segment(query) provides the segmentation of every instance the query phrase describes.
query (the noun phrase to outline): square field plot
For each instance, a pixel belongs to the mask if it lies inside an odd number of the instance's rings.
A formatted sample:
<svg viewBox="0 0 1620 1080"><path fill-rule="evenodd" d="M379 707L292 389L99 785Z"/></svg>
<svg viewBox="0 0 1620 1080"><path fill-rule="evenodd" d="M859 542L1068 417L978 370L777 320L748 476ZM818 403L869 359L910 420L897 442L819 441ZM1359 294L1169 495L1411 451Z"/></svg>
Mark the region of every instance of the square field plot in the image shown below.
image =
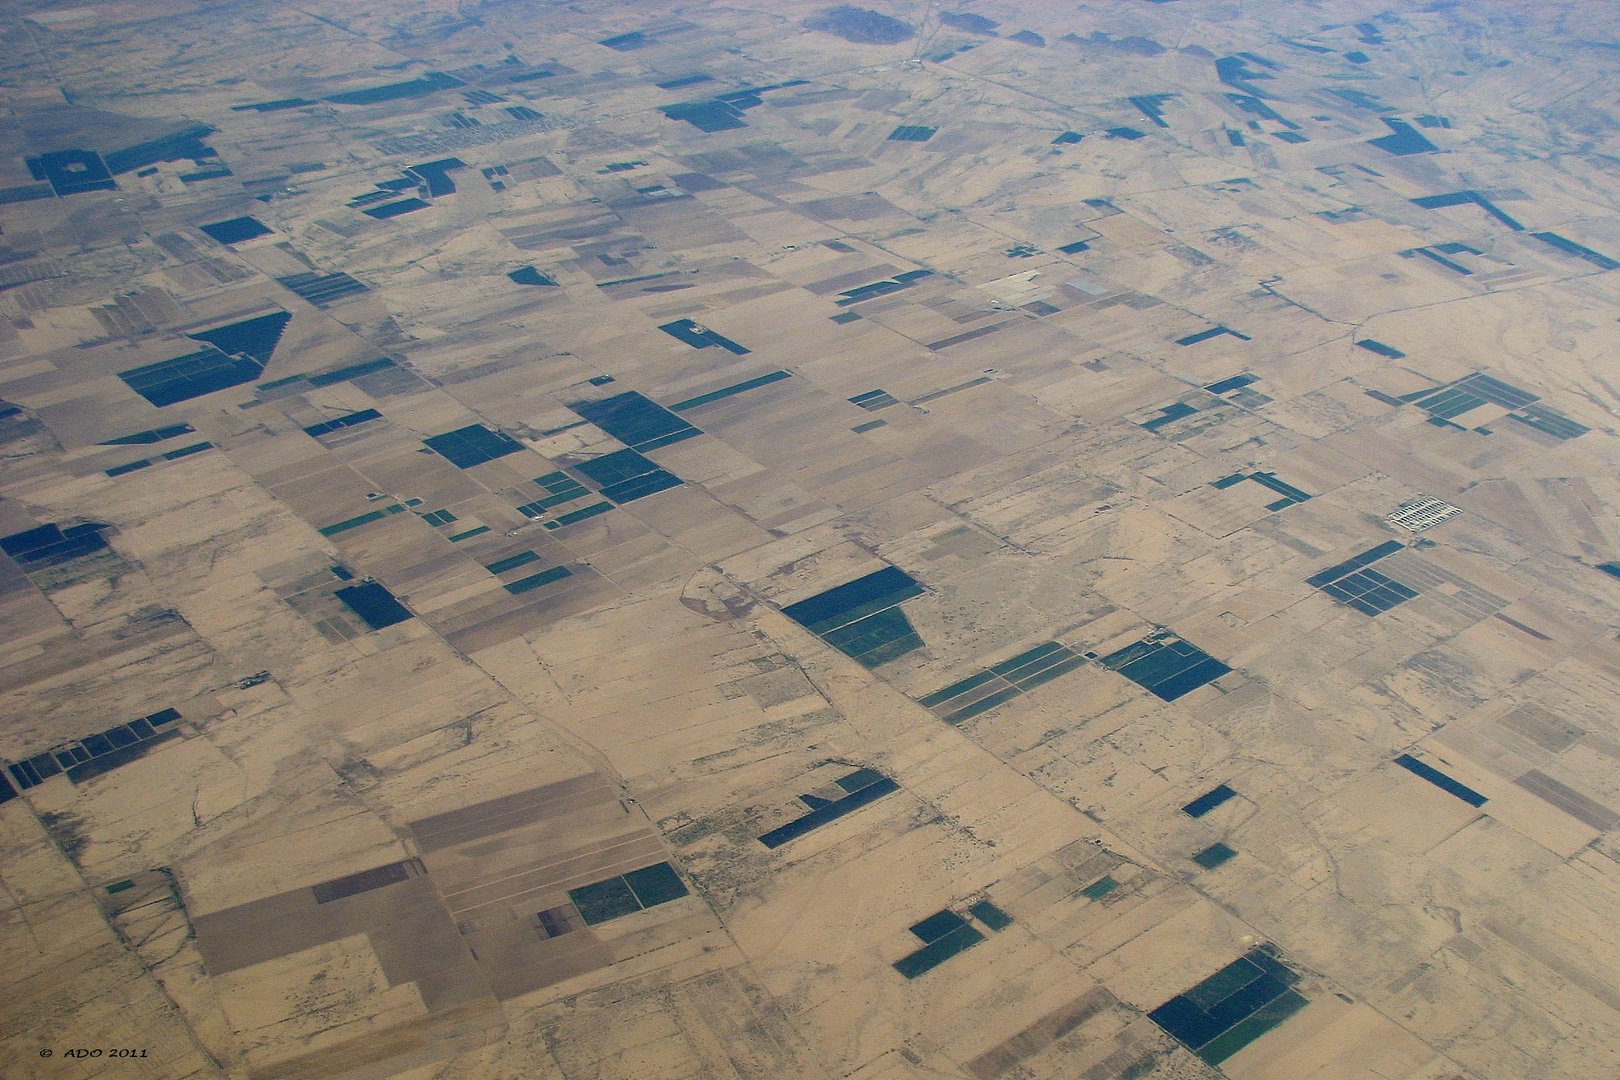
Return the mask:
<svg viewBox="0 0 1620 1080"><path fill-rule="evenodd" d="M1131 679L1163 700L1172 701L1230 672L1230 667L1168 631L1161 631L1100 659L1103 665Z"/></svg>
<svg viewBox="0 0 1620 1080"><path fill-rule="evenodd" d="M1234 962L1149 1013L1149 1018L1211 1065L1219 1064L1309 1004L1294 988L1300 978L1263 947Z"/></svg>
<svg viewBox="0 0 1620 1080"><path fill-rule="evenodd" d="M640 394L632 391L595 401L576 402L568 406L574 412L634 450L646 451L701 434L699 430L662 406Z"/></svg>
<svg viewBox="0 0 1620 1080"><path fill-rule="evenodd" d="M220 243L230 245L270 234L273 231L251 216L245 216L199 226L200 230Z"/></svg>
<svg viewBox="0 0 1620 1080"><path fill-rule="evenodd" d="M372 630L379 630L408 620L414 616L379 582L366 582L359 585L337 590L334 595L364 621Z"/></svg>
<svg viewBox="0 0 1620 1080"><path fill-rule="evenodd" d="M426 445L460 468L465 469L523 450L522 444L506 434L475 424L424 440Z"/></svg>
<svg viewBox="0 0 1620 1080"><path fill-rule="evenodd" d="M594 925L687 896L689 891L672 866L666 862L660 862L622 875L568 890L569 897L587 925Z"/></svg>

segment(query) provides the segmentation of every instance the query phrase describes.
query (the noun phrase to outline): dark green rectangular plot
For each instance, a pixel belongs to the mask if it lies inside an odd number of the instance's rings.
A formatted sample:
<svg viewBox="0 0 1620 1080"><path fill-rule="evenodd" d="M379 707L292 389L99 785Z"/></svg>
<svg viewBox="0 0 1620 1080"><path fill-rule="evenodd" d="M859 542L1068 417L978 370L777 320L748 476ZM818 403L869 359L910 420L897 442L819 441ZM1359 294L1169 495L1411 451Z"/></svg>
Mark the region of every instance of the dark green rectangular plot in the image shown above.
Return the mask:
<svg viewBox="0 0 1620 1080"><path fill-rule="evenodd" d="M1263 945L1148 1013L1155 1023L1211 1063L1223 1060L1303 1007L1306 1001L1291 989L1300 978L1273 955L1270 947Z"/></svg>
<svg viewBox="0 0 1620 1080"><path fill-rule="evenodd" d="M1191 856L1192 861L1206 870L1217 868L1236 856L1237 852L1224 843L1218 842Z"/></svg>
<svg viewBox="0 0 1620 1080"><path fill-rule="evenodd" d="M1451 419L1488 403L1485 399L1462 390L1453 389L1419 403L1422 408L1429 412L1432 416L1444 419Z"/></svg>
<svg viewBox="0 0 1620 1080"><path fill-rule="evenodd" d="M1319 588L1391 554L1403 549L1404 545L1399 541L1390 540L1380 544L1357 555L1348 560L1322 570L1306 579L1306 583Z"/></svg>
<svg viewBox="0 0 1620 1080"><path fill-rule="evenodd" d="M1302 502L1307 501L1313 496L1277 478L1275 474L1263 472L1256 472L1250 476L1250 479L1275 492L1295 502Z"/></svg>
<svg viewBox="0 0 1620 1080"><path fill-rule="evenodd" d="M932 943L964 925L968 925L966 920L954 911L944 909L910 926L909 930L925 944Z"/></svg>
<svg viewBox="0 0 1620 1080"><path fill-rule="evenodd" d="M925 142L936 132L936 128L925 125L900 125L887 137L891 141L902 141Z"/></svg>
<svg viewBox="0 0 1620 1080"><path fill-rule="evenodd" d="M423 440L425 444L458 467L464 469L523 450L522 444L504 433L475 424Z"/></svg>
<svg viewBox="0 0 1620 1080"><path fill-rule="evenodd" d="M589 490L582 486L576 485L575 487L561 490L530 505L544 509L570 502L590 494Z"/></svg>
<svg viewBox="0 0 1620 1080"><path fill-rule="evenodd" d="M1231 668L1223 662L1207 657L1200 663L1148 688L1151 693L1166 701L1172 701L1230 672Z"/></svg>
<svg viewBox="0 0 1620 1080"><path fill-rule="evenodd" d="M1246 959L1262 968L1266 974L1283 985L1291 987L1300 982L1300 976L1274 957L1275 947L1270 944L1263 944L1248 954Z"/></svg>
<svg viewBox="0 0 1620 1080"><path fill-rule="evenodd" d="M982 685L997 677L987 669L917 700L925 707L931 708L944 703ZM1615 575L1620 578L1620 572ZM1616 571L1620 571L1619 565Z"/></svg>
<svg viewBox="0 0 1620 1080"><path fill-rule="evenodd" d="M921 586L913 585L894 592L884 594L858 606L844 611L833 617L808 627L811 631L825 638L843 629L895 608L901 601L922 594Z"/></svg>
<svg viewBox="0 0 1620 1080"><path fill-rule="evenodd" d="M1111 877L1106 875L1091 884L1080 890L1080 894L1092 900L1099 900L1119 887L1120 883Z"/></svg>
<svg viewBox="0 0 1620 1080"><path fill-rule="evenodd" d="M1527 405L1518 412L1509 414L1507 418L1524 424L1563 440L1568 440L1589 432L1590 428L1571 419L1546 406L1534 405Z"/></svg>
<svg viewBox="0 0 1620 1080"><path fill-rule="evenodd" d="M1033 662L1053 652L1064 648L1060 643L1053 641L1048 641L998 664L991 666L988 670L997 675L1004 675Z"/></svg>
<svg viewBox="0 0 1620 1080"><path fill-rule="evenodd" d="M654 865L626 873L623 878L643 908L649 908L689 895L689 891L669 862L661 862Z"/></svg>
<svg viewBox="0 0 1620 1080"><path fill-rule="evenodd" d="M1417 596L1416 591L1371 569L1361 569L1319 587L1327 594L1370 616L1375 616Z"/></svg>
<svg viewBox="0 0 1620 1080"><path fill-rule="evenodd" d="M1223 489L1234 486L1239 483L1248 478L1247 474L1238 473L1224 477L1212 482L1210 486L1219 489Z"/></svg>
<svg viewBox="0 0 1620 1080"><path fill-rule="evenodd" d="M326 100L340 104L364 105L423 95L437 91L466 85L461 80L437 71L428 71L423 77L407 81L329 95Z"/></svg>
<svg viewBox="0 0 1620 1080"><path fill-rule="evenodd" d="M850 790L850 794L817 807L806 814L760 836L759 840L765 847L773 849L801 836L813 829L845 815L899 789L895 781L872 770L864 769L838 782L843 785L864 774L872 774L877 778Z"/></svg>
<svg viewBox="0 0 1620 1080"><path fill-rule="evenodd" d="M98 445L110 446L115 445L146 445L168 440L182 434L192 433L195 429L189 424L183 423L144 431L132 435L120 437L104 441Z"/></svg>
<svg viewBox="0 0 1620 1080"><path fill-rule="evenodd" d="M868 668L875 668L917 649L924 648L924 643L919 635L912 631L902 636L889 639L878 647L854 657L857 662Z"/></svg>
<svg viewBox="0 0 1620 1080"><path fill-rule="evenodd" d="M1269 974L1263 974L1208 1008L1207 1014L1212 1025L1218 1033L1232 1027L1287 991L1287 984Z"/></svg>
<svg viewBox="0 0 1620 1080"><path fill-rule="evenodd" d="M576 466L577 470L600 485L611 485L657 471L660 467L654 462L634 450L624 449L585 461Z"/></svg>
<svg viewBox="0 0 1620 1080"><path fill-rule="evenodd" d="M485 566L490 573L498 575L507 571L539 560L540 556L532 550L527 550Z"/></svg>
<svg viewBox="0 0 1620 1080"><path fill-rule="evenodd" d="M896 567L890 566L781 609L784 614L813 632L821 634L922 593L922 587L908 574Z"/></svg>
<svg viewBox="0 0 1620 1080"><path fill-rule="evenodd" d="M970 924L960 927L943 937L901 959L892 966L908 979L913 979L931 970L952 957L985 940L985 936Z"/></svg>
<svg viewBox="0 0 1620 1080"><path fill-rule="evenodd" d="M826 642L850 656L859 656L903 635L913 632L908 620L899 608L888 608L874 614L821 635Z"/></svg>
<svg viewBox="0 0 1620 1080"><path fill-rule="evenodd" d="M1173 421L1197 413L1198 409L1186 403L1177 402L1160 410L1160 414L1140 424L1144 428L1155 431L1160 427Z"/></svg>
<svg viewBox="0 0 1620 1080"><path fill-rule="evenodd" d="M1013 919L993 903L987 900L973 904L968 908L969 912L993 931L998 932L1013 924Z"/></svg>
<svg viewBox="0 0 1620 1080"><path fill-rule="evenodd" d="M1072 655L1066 659L1029 674L1019 674L1013 684L1022 691L1028 691L1084 665L1087 661L1085 657Z"/></svg>
<svg viewBox="0 0 1620 1080"><path fill-rule="evenodd" d="M1150 688L1202 662L1205 657L1201 650L1180 648L1181 642L1160 643L1159 648L1117 669L1122 674L1145 687Z"/></svg>
<svg viewBox="0 0 1620 1080"><path fill-rule="evenodd" d="M826 632L820 635L829 644L848 655L859 660L867 654L884 646L908 638L915 638L915 632L904 612L897 607L889 607L856 621Z"/></svg>
<svg viewBox="0 0 1620 1080"><path fill-rule="evenodd" d="M303 428L304 432L312 437L319 437L346 428L381 418L381 413L374 409L368 409L355 412L318 424Z"/></svg>
<svg viewBox="0 0 1620 1080"><path fill-rule="evenodd" d="M1223 784L1183 806L1182 811L1192 817L1199 818L1236 796L1236 792L1227 785Z"/></svg>
<svg viewBox="0 0 1620 1080"><path fill-rule="evenodd" d="M672 473L662 469L657 469L652 472L604 487L598 493L620 505L682 485L683 481Z"/></svg>
<svg viewBox="0 0 1620 1080"><path fill-rule="evenodd" d="M559 566L512 582L505 585L506 590L514 596L538 588L555 581L571 576L571 572L567 567Z"/></svg>
<svg viewBox="0 0 1620 1080"><path fill-rule="evenodd" d="M533 482L539 486L554 491L577 484L573 479L563 472L555 471L543 476L535 478Z"/></svg>
<svg viewBox="0 0 1620 1080"><path fill-rule="evenodd" d="M945 722L956 725L983 713L1019 695L1022 692L1013 686L990 695L960 709L952 712L943 718Z"/></svg>
<svg viewBox="0 0 1620 1080"><path fill-rule="evenodd" d="M133 390L145 398L154 406L163 407L253 381L262 373L263 365L251 358L229 356L211 345L203 350L154 364L119 372L119 377Z"/></svg>
<svg viewBox="0 0 1620 1080"><path fill-rule="evenodd" d="M882 773L874 769L864 767L834 781L847 792L857 792L872 784L886 778Z"/></svg>
<svg viewBox="0 0 1620 1080"><path fill-rule="evenodd" d="M374 511L319 529L321 535L329 537L385 517L385 511Z"/></svg>
<svg viewBox="0 0 1620 1080"><path fill-rule="evenodd" d="M1372 339L1364 339L1355 341L1355 345L1386 357L1394 359L1401 359L1407 356L1404 352Z"/></svg>
<svg viewBox="0 0 1620 1080"><path fill-rule="evenodd" d="M396 362L390 358L382 358L307 377L312 387L322 387L356 379L368 374L396 367ZM347 275L335 275L343 278ZM362 285L359 291L365 291ZM275 384L262 384L268 386Z"/></svg>
<svg viewBox="0 0 1620 1080"><path fill-rule="evenodd" d="M1294 990L1287 990L1252 1014L1196 1051L1199 1057L1211 1065L1217 1065L1289 1018L1310 1002Z"/></svg>
<svg viewBox="0 0 1620 1080"><path fill-rule="evenodd" d="M88 761L67 769L66 774L70 781L77 784L139 759L152 743L143 742L94 757Z"/></svg>
<svg viewBox="0 0 1620 1080"><path fill-rule="evenodd" d="M1057 649L1044 652L1036 658L1016 667L1007 668L996 673L1009 682L1019 685L1032 678L1036 677L1049 668L1060 665L1076 656L1065 647L1059 645Z"/></svg>
<svg viewBox="0 0 1620 1080"><path fill-rule="evenodd" d="M481 534L490 531L488 526L480 525L470 530L452 535L448 537L449 541L454 542L458 542Z"/></svg>
<svg viewBox="0 0 1620 1080"><path fill-rule="evenodd" d="M642 906L629 885L621 875L578 888L568 890L569 897L587 925L595 925L640 910Z"/></svg>
<svg viewBox="0 0 1620 1080"><path fill-rule="evenodd" d="M1488 801L1487 797L1435 769L1409 754L1403 754L1395 759L1395 763L1476 808Z"/></svg>
<svg viewBox="0 0 1620 1080"><path fill-rule="evenodd" d="M1559 250L1585 260L1605 270L1620 268L1620 262L1550 231L1530 233L1533 237Z"/></svg>
<svg viewBox="0 0 1620 1080"><path fill-rule="evenodd" d="M408 620L413 617L410 611L401 604L384 585L377 582L362 582L361 584L337 590L333 594L365 622L372 630L379 630Z"/></svg>
<svg viewBox="0 0 1620 1080"><path fill-rule="evenodd" d="M741 393L791 377L791 372L779 370L769 374L729 386L673 404L669 407L670 411L678 413L718 400Z"/></svg>
<svg viewBox="0 0 1620 1080"><path fill-rule="evenodd" d="M553 522L546 523L546 527L551 528L572 524L609 511L613 508L612 503L602 502L560 516Z"/></svg>
<svg viewBox="0 0 1620 1080"><path fill-rule="evenodd" d="M117 725L103 733L114 747L124 747L140 741L139 737L125 725Z"/></svg>
<svg viewBox="0 0 1620 1080"><path fill-rule="evenodd" d="M639 393L629 391L606 399L573 403L567 407L631 448L650 449L652 442L657 441L661 444L701 434L698 430L674 414Z"/></svg>
<svg viewBox="0 0 1620 1080"><path fill-rule="evenodd" d="M1245 958L1239 958L1187 991L1183 996L1205 1011L1209 1011L1235 993L1259 979L1267 973L1258 965Z"/></svg>

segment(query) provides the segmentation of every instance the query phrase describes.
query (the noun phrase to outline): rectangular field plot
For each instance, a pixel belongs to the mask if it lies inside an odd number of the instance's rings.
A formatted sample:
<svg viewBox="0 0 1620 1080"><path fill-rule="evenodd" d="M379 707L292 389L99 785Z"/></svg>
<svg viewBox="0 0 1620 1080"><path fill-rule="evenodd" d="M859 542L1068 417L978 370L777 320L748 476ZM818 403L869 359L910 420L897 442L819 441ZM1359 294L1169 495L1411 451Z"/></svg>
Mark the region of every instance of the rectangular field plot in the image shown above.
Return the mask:
<svg viewBox="0 0 1620 1080"><path fill-rule="evenodd" d="M458 467L464 469L523 450L523 445L503 432L495 431L477 423L457 430L423 440L426 445Z"/></svg>
<svg viewBox="0 0 1620 1080"><path fill-rule="evenodd" d="M810 810L805 814L760 836L759 840L766 847L772 849L779 847L817 827L837 819L890 793L900 789L896 782L873 769L863 768L836 781L837 785L847 793L836 799L825 799L810 795L799 796L801 800Z"/></svg>
<svg viewBox="0 0 1620 1080"><path fill-rule="evenodd" d="M1048 641L917 700L947 723L960 724L1046 682L1072 671L1086 663L1086 659L1058 642Z"/></svg>
<svg viewBox="0 0 1620 1080"><path fill-rule="evenodd" d="M682 480L632 449L624 449L584 462L577 466L577 470L602 486L599 494L620 505L681 484Z"/></svg>
<svg viewBox="0 0 1620 1080"><path fill-rule="evenodd" d="M1394 760L1396 764L1463 801L1475 807L1482 806L1488 798L1409 754L1402 754Z"/></svg>
<svg viewBox="0 0 1620 1080"><path fill-rule="evenodd" d="M895 567L886 568L783 608L783 613L833 646L868 667L875 667L924 645L899 605L902 601L922 594L923 588L909 575Z"/></svg>
<svg viewBox="0 0 1620 1080"><path fill-rule="evenodd" d="M1293 989L1300 978L1263 945L1147 1014L1149 1018L1211 1065L1219 1064L1303 1008L1309 1001Z"/></svg>
<svg viewBox="0 0 1620 1080"><path fill-rule="evenodd" d="M1227 785L1223 784L1183 806L1181 810L1193 818L1199 818L1223 804L1235 796L1236 792Z"/></svg>
<svg viewBox="0 0 1620 1080"><path fill-rule="evenodd" d="M1507 418L1562 440L1573 439L1591 430L1547 405L1539 404L1540 396L1476 371L1446 385L1401 396L1398 400L1414 404L1430 414L1433 420L1451 421L1485 404L1494 404L1514 411Z"/></svg>
<svg viewBox="0 0 1620 1080"><path fill-rule="evenodd" d="M155 406L162 407L254 381L263 371L262 364L244 355L230 356L211 345L205 349L169 360L119 372L119 377L133 390Z"/></svg>
<svg viewBox="0 0 1620 1080"><path fill-rule="evenodd" d="M646 451L699 435L699 430L662 406L631 390L602 400L571 403L568 407L577 414L634 450Z"/></svg>
<svg viewBox="0 0 1620 1080"><path fill-rule="evenodd" d="M1142 640L1101 658L1100 663L1134 681L1163 700L1172 701L1229 672L1231 668L1169 631L1157 631Z"/></svg>
<svg viewBox="0 0 1620 1080"><path fill-rule="evenodd" d="M1372 563L1404 548L1399 541L1388 541L1355 556L1351 559L1323 570L1307 579L1307 583L1321 590L1341 602L1369 616L1375 616L1417 596L1417 591L1378 572L1367 568Z"/></svg>
<svg viewBox="0 0 1620 1080"><path fill-rule="evenodd" d="M337 590L334 595L364 621L372 630L378 630L412 619L412 613L400 603L385 586L377 582L364 582L358 585Z"/></svg>
<svg viewBox="0 0 1620 1080"><path fill-rule="evenodd" d="M987 938L966 919L946 908L913 925L909 930L924 943L923 947L907 955L892 966L908 979L914 979Z"/></svg>
<svg viewBox="0 0 1620 1080"><path fill-rule="evenodd" d="M689 891L669 862L662 862L608 879L568 890L569 897L585 923L593 926L605 921L684 897Z"/></svg>
<svg viewBox="0 0 1620 1080"><path fill-rule="evenodd" d="M174 708L167 708L142 718L123 724L9 765L8 769L18 788L26 790L59 773L65 773L72 782L78 783L141 757L153 746L178 734L177 729L167 726L182 718Z"/></svg>
<svg viewBox="0 0 1620 1080"><path fill-rule="evenodd" d="M60 565L78 557L94 553L109 547L99 532L107 526L86 523L63 529L56 524L49 524L0 538L0 548L27 573Z"/></svg>

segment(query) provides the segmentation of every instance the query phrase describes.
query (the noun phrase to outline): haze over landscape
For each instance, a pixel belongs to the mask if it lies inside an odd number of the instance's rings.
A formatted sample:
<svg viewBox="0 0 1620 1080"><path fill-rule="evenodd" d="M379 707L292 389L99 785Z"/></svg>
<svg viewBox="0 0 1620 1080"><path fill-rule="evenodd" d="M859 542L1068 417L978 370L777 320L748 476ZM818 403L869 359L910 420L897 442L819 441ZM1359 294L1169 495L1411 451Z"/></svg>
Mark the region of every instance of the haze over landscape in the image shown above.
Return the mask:
<svg viewBox="0 0 1620 1080"><path fill-rule="evenodd" d="M0 1076L168 1080L1610 1080L1620 1072L1620 466L1620 15L1602 3L1161 0L928 3L150 0L17 2L0 10Z"/></svg>

